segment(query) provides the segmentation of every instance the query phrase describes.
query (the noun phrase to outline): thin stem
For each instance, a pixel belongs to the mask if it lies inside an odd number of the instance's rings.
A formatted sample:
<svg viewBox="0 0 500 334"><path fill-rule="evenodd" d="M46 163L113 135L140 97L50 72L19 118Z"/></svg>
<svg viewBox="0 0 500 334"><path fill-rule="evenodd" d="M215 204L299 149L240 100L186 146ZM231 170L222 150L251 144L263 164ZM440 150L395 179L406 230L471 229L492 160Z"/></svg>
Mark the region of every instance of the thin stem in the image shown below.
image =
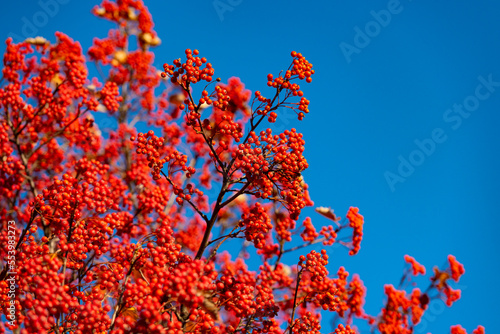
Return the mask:
<svg viewBox="0 0 500 334"><path fill-rule="evenodd" d="M294 317L297 305L296 300L297 302L297 298L299 286L301 278L303 272L302 269L298 272L297 277L297 281L295 289L294 297L293 308L292 312L290 325L289 329L289 333L292 334L292 331L294 323Z"/></svg>
<svg viewBox="0 0 500 334"><path fill-rule="evenodd" d="M222 238L225 238L220 242L219 242L217 246L214 248L209 256L206 261L206 263L208 263L212 257L213 258L216 255L217 251L222 244L229 238L232 237L236 237L240 231L233 233L238 227L238 225L233 228L233 230L228 235L220 237L208 243L208 245Z"/></svg>
<svg viewBox="0 0 500 334"><path fill-rule="evenodd" d="M201 212L195 204L190 200L184 199L186 201L190 204L193 208L205 221L208 224L209 221L207 215L202 212ZM174 187L176 187L175 186L172 180L162 171L161 170L161 174L164 175L168 182Z"/></svg>
<svg viewBox="0 0 500 334"><path fill-rule="evenodd" d="M134 266L138 260L139 260L140 256L137 256L137 253L138 247L134 252L130 267L128 271L122 286L119 298L112 317L112 321L110 327L110 332L112 331L116 323L116 319L119 314L123 308L122 301L123 303L123 296L126 289L126 284L127 284L132 272Z"/></svg>

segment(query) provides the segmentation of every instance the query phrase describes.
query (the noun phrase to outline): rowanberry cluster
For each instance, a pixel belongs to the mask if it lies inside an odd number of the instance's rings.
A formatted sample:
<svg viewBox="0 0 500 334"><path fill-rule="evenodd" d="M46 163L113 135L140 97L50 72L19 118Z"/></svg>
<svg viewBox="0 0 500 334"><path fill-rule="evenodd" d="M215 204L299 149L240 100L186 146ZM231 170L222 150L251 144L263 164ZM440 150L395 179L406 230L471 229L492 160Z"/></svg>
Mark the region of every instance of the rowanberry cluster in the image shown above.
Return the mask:
<svg viewBox="0 0 500 334"><path fill-rule="evenodd" d="M412 323L419 323L424 313L426 308L429 301L429 298L427 294L422 294L420 290L421 289L415 288L412 292L410 298L411 302L413 306L411 309L411 319Z"/></svg>
<svg viewBox="0 0 500 334"><path fill-rule="evenodd" d="M165 64L163 65L164 71L162 77L170 77L172 83L187 87L191 83L196 83L200 81L204 81L211 82L214 72L211 63L207 63L207 59L204 57L197 57L199 51L195 49L194 51L187 49L185 50L187 61L182 63L180 58L173 61L173 65ZM205 64L204 68L201 67Z"/></svg>
<svg viewBox="0 0 500 334"><path fill-rule="evenodd" d="M304 141L301 134L297 133L295 129L285 131L279 135L272 135L272 129L267 129L258 136L253 132L249 133L249 138L246 144L240 144L237 151L233 153L233 158L237 158L233 167L242 171L252 183L252 187L255 189L257 197L268 198L273 194L276 184L282 201L291 214L292 218L296 219L301 210L306 206L304 195L304 189L301 174L308 166L306 159L303 156L304 146Z"/></svg>
<svg viewBox="0 0 500 334"><path fill-rule="evenodd" d="M216 289L215 279L218 273L214 271L213 264L205 264L204 261L198 260L186 263L181 263L174 267L170 268L168 275L169 279L165 281L164 286L163 293L179 303L191 308L196 308L202 305L205 297L203 295L204 291L212 291Z"/></svg>
<svg viewBox="0 0 500 334"><path fill-rule="evenodd" d="M332 225L327 225L329 226L323 226L319 233L321 235L326 239L323 241L323 245L326 246L332 245L334 244L337 237L337 234Z"/></svg>
<svg viewBox="0 0 500 334"><path fill-rule="evenodd" d="M73 310L79 306L78 299L68 294L69 289L69 285L62 285L65 275L58 272L61 266L61 262L59 258L46 254L39 256L35 256L29 259L23 261L20 274L19 287L25 297L21 302L21 307L27 311L26 320L24 324L26 332L40 332L40 330L47 330L55 324L53 315L60 314L69 314Z"/></svg>
<svg viewBox="0 0 500 334"><path fill-rule="evenodd" d="M304 118L305 114L305 113L309 113L309 111L308 106L310 102L304 97L302 97L299 104L298 110L300 111L298 114L298 120L302 120Z"/></svg>
<svg viewBox="0 0 500 334"><path fill-rule="evenodd" d="M46 85L46 82L42 81L42 77L33 77L30 82L31 88L25 91L26 97L31 98L29 97L36 99L40 105L44 105L51 102L53 97L52 90L49 86Z"/></svg>
<svg viewBox="0 0 500 334"><path fill-rule="evenodd" d="M98 213L103 213L110 209L119 209L118 198L121 194L122 189L112 186L108 180L101 179L97 179L99 175L104 175L108 167L107 165L102 165L98 162L82 159L76 163L75 167L76 177L68 173L63 174L61 181L56 175L53 183L48 187L43 190L43 194L38 195L31 204L44 216L56 218L75 219L81 218L81 210L83 206Z"/></svg>
<svg viewBox="0 0 500 334"><path fill-rule="evenodd" d="M256 304L254 295L255 285L255 280L253 277L243 276L246 278L250 278L250 280L242 280L239 274L226 270L216 283L219 297L219 303L224 306L225 309L230 312L234 312L235 316L243 318L252 315L256 313Z"/></svg>
<svg viewBox="0 0 500 334"><path fill-rule="evenodd" d="M243 136L243 129L240 123L233 121L230 117L226 115L222 115L219 122L213 123L208 119L204 119L202 123L203 128L209 132L212 138L216 134L221 136L221 139L219 140L219 144L222 150L228 150L229 146L229 142L223 141L227 137L232 137L238 143Z"/></svg>
<svg viewBox="0 0 500 334"><path fill-rule="evenodd" d="M467 334L467 331L460 325L453 325L455 326L451 326L451 334ZM472 334L485 334L485 328L482 326L478 326L477 328L473 330Z"/></svg>
<svg viewBox="0 0 500 334"><path fill-rule="evenodd" d="M120 95L119 89L115 82L108 81L104 86L100 92L101 98L103 104L111 114L112 114L118 110L119 106L123 99Z"/></svg>
<svg viewBox="0 0 500 334"><path fill-rule="evenodd" d="M366 294L366 289L364 285L359 276L355 274L352 279L349 283L348 290L348 298L346 302L350 310L350 317L354 316L360 317L364 314L363 307L364 302L364 298Z"/></svg>
<svg viewBox="0 0 500 334"><path fill-rule="evenodd" d="M244 231L245 235L247 241L251 241L254 243L255 247L259 249L263 247L265 243L266 234L273 228L270 217L268 216L266 207L257 202L249 211L248 213L243 213L239 222L239 226L244 227Z"/></svg>
<svg viewBox="0 0 500 334"><path fill-rule="evenodd" d="M337 272L337 278L332 279L332 285L335 287L337 295L340 296L339 302L338 306L337 311L340 317L344 317L347 312L348 314L349 308L347 303L348 297L348 284L347 279L349 274L344 267L340 267Z"/></svg>
<svg viewBox="0 0 500 334"><path fill-rule="evenodd" d="M426 271L424 266L419 263L412 257L408 255L405 255L404 257L405 261L411 265L413 275L416 276L419 274L425 275L425 273Z"/></svg>
<svg viewBox="0 0 500 334"><path fill-rule="evenodd" d="M146 155L148 163L148 165L152 170L151 172L155 181L161 178L161 173L163 166L168 160L166 159L160 159L160 157L164 152L164 138L160 138L154 135L154 133L151 129L147 134L139 133L137 138L136 153L139 154ZM131 137L131 140L135 142L136 138L135 137Z"/></svg>
<svg viewBox="0 0 500 334"><path fill-rule="evenodd" d="M225 111L230 102L231 98L226 89L219 85L218 84L215 88L216 96L216 100L213 101L213 106L218 109Z"/></svg>
<svg viewBox="0 0 500 334"><path fill-rule="evenodd" d="M257 294L256 292L255 303L256 303L255 307L256 311L255 316L265 318L263 317L268 317L272 318L278 315L279 308L276 304L273 293L273 289L269 286L268 286L267 282L263 282L260 284L256 285Z"/></svg>
<svg viewBox="0 0 500 334"><path fill-rule="evenodd" d="M455 256L449 254L448 259L450 266L451 275L452 279L458 282L461 276L465 273L464 266L456 260Z"/></svg>
<svg viewBox="0 0 500 334"><path fill-rule="evenodd" d="M314 334L321 334L320 331L321 328L319 319L319 315L314 314L310 312L306 312L301 318L295 320L290 326L292 326L292 333L295 334L311 333Z"/></svg>
<svg viewBox="0 0 500 334"><path fill-rule="evenodd" d="M363 235L363 227L364 221L363 216L358 213L359 209L354 207L350 207L346 217L349 221L349 225L353 230L352 244L352 248L349 253L351 255L356 255L359 250Z"/></svg>
<svg viewBox="0 0 500 334"><path fill-rule="evenodd" d="M314 74L314 70L312 70L312 64L308 62L302 55L303 54L292 51L291 54L293 60L291 69L286 71L284 77L280 76L273 79L273 74L268 74L268 86L271 86L275 88L285 89L289 89L295 97L297 95L302 96L299 85L290 83L290 81L296 78L302 80L306 80L309 84L312 80L311 76Z"/></svg>
<svg viewBox="0 0 500 334"><path fill-rule="evenodd" d="M334 334L356 334L355 330L353 329L348 325L344 327L344 325L343 324L339 324L335 330Z"/></svg>
<svg viewBox="0 0 500 334"><path fill-rule="evenodd" d="M326 250L322 249L321 253L317 253L317 252L313 250L306 256L302 255L300 256L299 267L303 270L308 272L312 275L311 280L312 282L317 281L322 281L327 276L328 272L326 266L328 263L328 255L326 254Z"/></svg>
<svg viewBox="0 0 500 334"><path fill-rule="evenodd" d="M291 231L295 229L296 223L296 222L287 215L283 214L280 214L275 220L275 225L274 225L278 241L283 241L290 242L292 239L292 233Z"/></svg>
<svg viewBox="0 0 500 334"><path fill-rule="evenodd" d="M161 178L161 174L164 164L168 162L169 163L168 170L170 175L181 170L185 172L187 177L191 177L195 172L194 167L186 166L187 160L187 156L184 155L175 150L169 148L164 145L165 143L164 138L155 136L153 131L151 129L147 134L139 133L137 139L137 145L136 153L146 155L148 161L148 165L152 170L153 179L157 180ZM131 137L132 142L136 140L136 137ZM163 158L159 159L163 154L167 155Z"/></svg>
<svg viewBox="0 0 500 334"><path fill-rule="evenodd" d="M310 217L307 217L302 224L303 224L304 229L302 233L301 232L301 237L304 241L311 242L315 240L319 235L316 230L312 222Z"/></svg>
<svg viewBox="0 0 500 334"><path fill-rule="evenodd" d="M225 106L225 110L230 114L234 115L238 110L242 111L244 116L250 116L250 109L247 104L250 99L251 95L250 90L246 89L244 85L238 77L232 77L228 79L228 84L218 84L226 91L225 95L229 97L228 101L229 103Z"/></svg>
<svg viewBox="0 0 500 334"><path fill-rule="evenodd" d="M328 310L332 312L339 312L341 304L341 300L339 296L339 291L335 285L335 281L326 277L324 280L320 281L317 280L309 282L306 281L307 285L303 289L306 294L307 292L308 300L312 301L313 304L320 308L324 310Z"/></svg>

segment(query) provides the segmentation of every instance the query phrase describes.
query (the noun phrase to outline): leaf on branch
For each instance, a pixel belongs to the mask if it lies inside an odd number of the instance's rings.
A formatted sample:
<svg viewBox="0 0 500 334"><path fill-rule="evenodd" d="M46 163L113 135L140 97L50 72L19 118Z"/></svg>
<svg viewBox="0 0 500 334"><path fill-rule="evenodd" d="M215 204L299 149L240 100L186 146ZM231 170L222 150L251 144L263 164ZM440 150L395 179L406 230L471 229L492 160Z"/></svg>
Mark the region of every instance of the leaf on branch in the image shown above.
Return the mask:
<svg viewBox="0 0 500 334"><path fill-rule="evenodd" d="M216 305L206 297L205 298L202 303L201 308L206 312L211 315L213 319L220 323L221 321L218 310L218 306Z"/></svg>
<svg viewBox="0 0 500 334"><path fill-rule="evenodd" d="M26 43L37 46L49 45L50 43L48 40L43 37L39 36L38 36L34 38L27 38L25 41Z"/></svg>
<svg viewBox="0 0 500 334"><path fill-rule="evenodd" d="M335 222L337 222L341 220L341 218L336 216L333 211L330 207L318 207L314 210L323 216L334 221Z"/></svg>
<svg viewBox="0 0 500 334"><path fill-rule="evenodd" d="M122 312L122 316L126 317L127 316L135 320L136 322L139 317L139 315L135 307L129 307L131 308L127 308Z"/></svg>

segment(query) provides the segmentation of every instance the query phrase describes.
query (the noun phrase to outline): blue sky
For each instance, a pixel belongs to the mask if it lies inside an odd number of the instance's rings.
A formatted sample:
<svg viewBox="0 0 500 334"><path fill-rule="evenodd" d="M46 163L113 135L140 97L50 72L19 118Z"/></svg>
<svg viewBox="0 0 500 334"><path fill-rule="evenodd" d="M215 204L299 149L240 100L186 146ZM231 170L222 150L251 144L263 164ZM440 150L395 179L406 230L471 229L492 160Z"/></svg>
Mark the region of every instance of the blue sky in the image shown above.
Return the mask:
<svg viewBox="0 0 500 334"><path fill-rule="evenodd" d="M427 328L417 328L415 333L448 333L450 325L460 323L470 332L479 324L484 325L488 333L500 333L500 324L496 321L500 294L496 288L500 271L498 233L500 178L497 172L500 168L498 129L500 125L500 4L496 1L432 1L428 0L374 1L264 1L234 0L177 2L144 0L153 16L162 44L155 50L157 66L182 56L185 48L196 48L212 62L218 76L225 79L238 75L251 91L264 89L267 73L276 73L289 65L291 50L299 51L313 64L316 71L312 83L303 89L310 102L310 112L302 123L292 120L278 121L276 126L296 127L304 133L309 170L304 173L316 205L331 207L343 217L350 206L358 206L365 219L365 234L360 253L352 258L341 248L333 250L329 269L333 274L341 264L351 273L359 273L368 289L366 311L377 315L383 300L383 284L397 284L403 269L403 256L410 253L430 271L433 265L444 266L448 254L454 254L467 271L458 285L462 290L462 299L450 309L436 303L426 320ZM30 23L36 34L54 40L54 31L63 31L87 48L94 36L105 37L110 26L89 13L96 1L59 0L45 1L26 0L3 3L1 37L28 37ZM317 224L327 224L326 220L310 211L310 215ZM57 8L44 5L56 1ZM49 8L50 15L43 15L44 8Z"/></svg>

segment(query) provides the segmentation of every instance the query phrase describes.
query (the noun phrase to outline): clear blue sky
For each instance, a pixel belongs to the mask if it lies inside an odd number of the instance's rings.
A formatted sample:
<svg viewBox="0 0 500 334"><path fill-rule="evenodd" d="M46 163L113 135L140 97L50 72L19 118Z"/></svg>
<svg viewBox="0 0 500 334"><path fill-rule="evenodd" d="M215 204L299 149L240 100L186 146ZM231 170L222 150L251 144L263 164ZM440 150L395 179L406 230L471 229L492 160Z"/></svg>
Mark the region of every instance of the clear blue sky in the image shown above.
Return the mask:
<svg viewBox="0 0 500 334"><path fill-rule="evenodd" d="M330 206L343 217L349 206L358 206L365 219L365 235L360 253L351 259L341 248L333 250L329 269L333 274L341 264L351 273L359 273L368 289L366 311L377 315L383 300L383 284L397 284L402 273L404 253L412 255L431 271L433 265L445 265L447 254L454 254L465 266L466 272L459 284L464 296L450 310L437 303L426 320L428 328L417 327L416 333L448 333L450 325L460 323L470 332L479 324L484 325L488 333L500 333L498 318L500 293L497 289L500 272L498 226L500 211L500 144L498 135L500 124L500 3L496 1L440 1L420 0L382 1L281 1L219 0L231 10L218 12L213 1L188 1L146 0L163 44L155 50L157 66L182 56L185 48L196 48L213 63L216 72L224 81L231 76L238 76L253 91L264 88L267 72L275 73L288 66L292 49L301 52L314 66L316 73L311 84L303 90L310 101L310 112L302 122L291 121L285 126L298 128L304 133L309 170L304 173L316 205ZM54 40L54 31L63 31L87 48L94 36L105 37L110 26L89 13L96 1L58 0L59 6L44 23L43 6L36 0L3 2L0 37L21 36L28 30L24 25L37 21L36 34ZM328 222L312 212L308 212L318 225ZM427 155L416 143L426 143Z"/></svg>

